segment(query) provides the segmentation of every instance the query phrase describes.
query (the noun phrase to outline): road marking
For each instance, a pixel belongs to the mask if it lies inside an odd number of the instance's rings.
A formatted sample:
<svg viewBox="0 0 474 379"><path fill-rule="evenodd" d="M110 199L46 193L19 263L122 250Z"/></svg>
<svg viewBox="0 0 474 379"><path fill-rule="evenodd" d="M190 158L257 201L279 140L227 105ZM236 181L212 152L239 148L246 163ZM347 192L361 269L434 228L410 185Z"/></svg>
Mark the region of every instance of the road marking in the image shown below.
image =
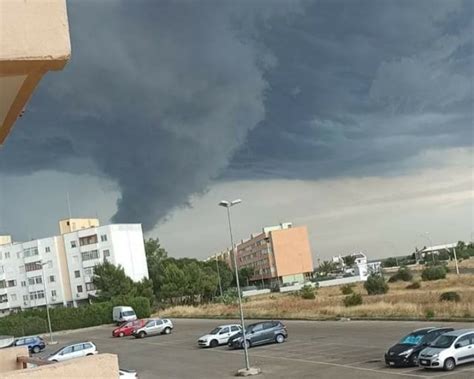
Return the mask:
<svg viewBox="0 0 474 379"><path fill-rule="evenodd" d="M444 377L449 376L462 372L469 372L474 371L474 367L470 367L472 368L467 368L459 369L457 368L451 372L447 373L443 373L439 375L437 375L431 376L436 378L439 377Z"/></svg>
<svg viewBox="0 0 474 379"><path fill-rule="evenodd" d="M405 376L421 378L430 378L423 375L419 375L406 373L392 372L360 367L341 364L318 361L309 360L296 358L280 357L264 356L252 353L251 355L254 357L281 360L285 360L299 362L314 364L325 365L329 366L340 367L348 369L354 369L362 371L367 371L377 373L382 373L388 375ZM235 351L214 350L217 352L222 353L234 353Z"/></svg>

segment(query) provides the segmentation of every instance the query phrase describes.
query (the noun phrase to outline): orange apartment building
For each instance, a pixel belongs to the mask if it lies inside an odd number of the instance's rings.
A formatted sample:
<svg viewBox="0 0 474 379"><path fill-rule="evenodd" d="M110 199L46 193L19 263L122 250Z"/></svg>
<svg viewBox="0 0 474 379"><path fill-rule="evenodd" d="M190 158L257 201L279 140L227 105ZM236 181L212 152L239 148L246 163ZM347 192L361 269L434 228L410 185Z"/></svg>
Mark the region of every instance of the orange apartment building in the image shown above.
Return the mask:
<svg viewBox="0 0 474 379"><path fill-rule="evenodd" d="M255 273L250 282L257 284L282 284L294 282L303 282L312 275L313 269L313 261L308 236L307 226L293 227L291 223L283 223L277 226L265 227L260 234L252 234L250 238L237 244L237 262L239 269L247 267L253 268ZM228 249L207 259L216 259L225 261L229 266L233 268L231 249Z"/></svg>

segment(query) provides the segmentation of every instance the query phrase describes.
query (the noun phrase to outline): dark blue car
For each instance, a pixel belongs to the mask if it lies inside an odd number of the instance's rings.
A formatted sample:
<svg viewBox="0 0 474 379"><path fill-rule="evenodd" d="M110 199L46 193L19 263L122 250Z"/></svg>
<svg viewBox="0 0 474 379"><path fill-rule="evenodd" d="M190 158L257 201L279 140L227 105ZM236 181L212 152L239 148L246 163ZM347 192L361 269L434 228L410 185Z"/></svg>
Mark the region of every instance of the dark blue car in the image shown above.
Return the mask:
<svg viewBox="0 0 474 379"><path fill-rule="evenodd" d="M31 336L29 337L22 337L15 340L14 345L15 346L27 346L30 352L34 353L38 353L44 349L45 349L45 343L43 339L41 337L37 336Z"/></svg>

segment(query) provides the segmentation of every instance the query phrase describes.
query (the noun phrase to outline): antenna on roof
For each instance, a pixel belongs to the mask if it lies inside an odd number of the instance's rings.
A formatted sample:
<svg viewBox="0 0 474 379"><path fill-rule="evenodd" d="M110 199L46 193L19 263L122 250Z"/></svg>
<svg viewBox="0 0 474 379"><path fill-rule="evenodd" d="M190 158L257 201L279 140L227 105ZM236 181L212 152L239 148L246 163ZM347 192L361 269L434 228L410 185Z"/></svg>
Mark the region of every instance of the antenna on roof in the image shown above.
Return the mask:
<svg viewBox="0 0 474 379"><path fill-rule="evenodd" d="M69 218L72 218L71 214L71 210L70 201L69 192L67 192L67 202L68 212Z"/></svg>

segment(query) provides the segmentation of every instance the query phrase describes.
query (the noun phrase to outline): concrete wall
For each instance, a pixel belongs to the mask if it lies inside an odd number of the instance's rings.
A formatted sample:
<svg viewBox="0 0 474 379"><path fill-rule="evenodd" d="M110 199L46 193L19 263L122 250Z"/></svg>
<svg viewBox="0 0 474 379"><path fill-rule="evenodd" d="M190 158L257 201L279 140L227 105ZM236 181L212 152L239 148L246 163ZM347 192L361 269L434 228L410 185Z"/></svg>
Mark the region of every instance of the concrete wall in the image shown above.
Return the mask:
<svg viewBox="0 0 474 379"><path fill-rule="evenodd" d="M80 218L82 219L74 218L59 220L59 225L60 235L64 234L87 228L98 227L100 224L98 219L94 218L91 219L87 218Z"/></svg>
<svg viewBox="0 0 474 379"><path fill-rule="evenodd" d="M260 290L256 290L242 291L242 296L245 297L255 296L259 295L266 294L270 293L272 291L269 289L262 289Z"/></svg>
<svg viewBox="0 0 474 379"><path fill-rule="evenodd" d="M16 370L22 369L22 364L17 362L17 356L29 356L28 349L25 345L20 347L15 347L0 349L0 376L2 379L6 377L5 372Z"/></svg>
<svg viewBox="0 0 474 379"><path fill-rule="evenodd" d="M362 278L358 276L353 276L355 277L339 278L340 279L327 280L318 282L320 288L321 287L325 287L341 285L345 284L361 282L362 281L366 281L367 278Z"/></svg>
<svg viewBox="0 0 474 379"><path fill-rule="evenodd" d="M279 277L314 271L313 270L313 266L312 255L309 243L307 228L305 227L295 227L287 229L273 231L270 233L277 272Z"/></svg>
<svg viewBox="0 0 474 379"><path fill-rule="evenodd" d="M33 368L4 372L0 375L2 379L32 378L39 379L62 378L88 378L117 379L119 376L118 370L119 368L117 355L111 354L98 354L98 355L80 358L58 363L41 366ZM2 352L0 350L0 358Z"/></svg>

